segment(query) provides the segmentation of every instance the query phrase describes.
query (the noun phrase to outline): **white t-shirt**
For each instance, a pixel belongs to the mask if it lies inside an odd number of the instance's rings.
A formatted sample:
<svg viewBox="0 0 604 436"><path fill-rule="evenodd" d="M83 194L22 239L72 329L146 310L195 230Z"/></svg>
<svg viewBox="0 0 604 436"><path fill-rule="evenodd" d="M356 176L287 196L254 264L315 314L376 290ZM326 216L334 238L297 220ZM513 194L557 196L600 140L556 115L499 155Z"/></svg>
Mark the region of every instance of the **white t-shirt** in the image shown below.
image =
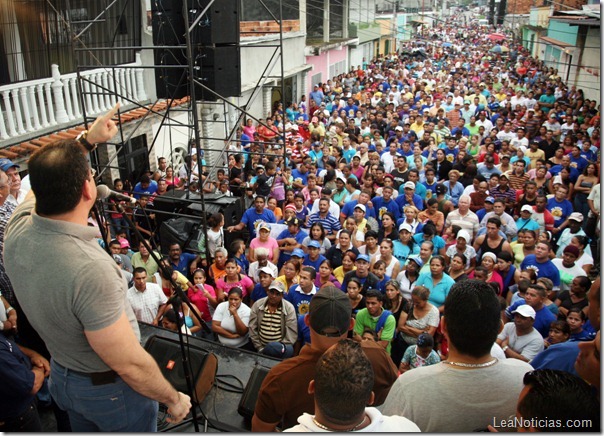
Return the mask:
<svg viewBox="0 0 604 436"><path fill-rule="evenodd" d="M540 352L544 350L544 345L543 338L537 330L533 328L529 334L518 336L514 322L509 322L504 325L502 332L498 335L498 339L504 340L509 337L509 347L530 361Z"/></svg>
<svg viewBox="0 0 604 436"><path fill-rule="evenodd" d="M226 301L221 303L217 306L213 316L213 321L218 321L221 323L221 327L230 332L235 334L236 330L234 318L229 311L229 302ZM217 335L221 344L233 347L239 347L245 344L249 338L249 332L245 336L233 339L227 338L220 335ZM237 312L244 325L248 326L251 310L246 304L242 303L238 309Z"/></svg>
<svg viewBox="0 0 604 436"><path fill-rule="evenodd" d="M368 426L357 431L358 432L420 432L419 427L408 419L400 416L385 416L377 409L373 407L366 407L365 412L372 421ZM298 418L298 425L285 430L283 432L328 432L314 424L313 415L305 413Z"/></svg>

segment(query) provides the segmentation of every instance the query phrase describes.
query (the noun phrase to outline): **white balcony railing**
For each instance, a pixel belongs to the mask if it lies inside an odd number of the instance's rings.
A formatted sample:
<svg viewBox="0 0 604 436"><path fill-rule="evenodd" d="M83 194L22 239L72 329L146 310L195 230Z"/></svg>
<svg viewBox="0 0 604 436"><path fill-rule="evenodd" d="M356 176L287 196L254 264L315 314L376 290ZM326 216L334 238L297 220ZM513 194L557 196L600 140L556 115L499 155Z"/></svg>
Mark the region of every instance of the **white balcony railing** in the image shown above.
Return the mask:
<svg viewBox="0 0 604 436"><path fill-rule="evenodd" d="M34 136L36 132L72 124L83 117L82 104L77 82L77 73L61 74L58 65L51 65L52 77L43 79L26 81L0 87L0 140L14 140L22 136ZM113 68L101 68L80 72L84 98L85 112L87 116L95 116L113 107L118 100L122 106L147 100L143 77L143 69L135 66L142 65L140 53L136 53L136 62Z"/></svg>

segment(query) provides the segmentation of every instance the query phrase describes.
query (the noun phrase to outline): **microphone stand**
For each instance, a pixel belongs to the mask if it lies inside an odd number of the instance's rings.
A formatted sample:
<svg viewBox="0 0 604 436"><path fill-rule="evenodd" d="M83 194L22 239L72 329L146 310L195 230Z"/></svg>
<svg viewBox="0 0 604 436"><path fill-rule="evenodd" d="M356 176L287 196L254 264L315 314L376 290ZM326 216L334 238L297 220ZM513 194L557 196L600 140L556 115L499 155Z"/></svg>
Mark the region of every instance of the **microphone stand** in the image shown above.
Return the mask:
<svg viewBox="0 0 604 436"><path fill-rule="evenodd" d="M171 284L174 290L175 295L170 298L168 302L174 305L175 299L179 299L189 307L191 313L199 320L202 327L206 333L210 333L211 331L207 324L201 317L196 310L193 310L191 303L186 294L169 274L167 268L156 255L151 247L130 218L126 214L122 205L117 202L116 207L119 212L122 213L127 223L133 230L139 241L141 241L151 256L157 264L163 277L168 277ZM181 351L182 359L181 359L188 388L190 397L197 403L196 395L193 384L191 370L185 347L184 335L180 327L184 324L184 313L181 318L180 310L174 310L177 317L177 331ZM193 423L196 432L199 432L199 425L195 405L191 409Z"/></svg>
<svg viewBox="0 0 604 436"><path fill-rule="evenodd" d="M98 224L99 230L105 246L105 250L110 256L112 255L110 249L107 236L107 230L105 226L104 215L99 210L98 204L95 204L92 209L93 214ZM105 210L104 209L101 202L101 210ZM103 220L100 220L102 216Z"/></svg>

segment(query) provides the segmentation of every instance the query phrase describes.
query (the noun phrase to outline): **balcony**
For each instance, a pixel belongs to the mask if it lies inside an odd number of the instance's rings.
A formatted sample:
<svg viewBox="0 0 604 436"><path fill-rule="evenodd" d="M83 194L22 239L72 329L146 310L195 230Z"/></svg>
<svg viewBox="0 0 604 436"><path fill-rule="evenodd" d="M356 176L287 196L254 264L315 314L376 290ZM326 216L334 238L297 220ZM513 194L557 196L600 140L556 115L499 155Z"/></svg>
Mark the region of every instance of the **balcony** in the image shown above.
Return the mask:
<svg viewBox="0 0 604 436"><path fill-rule="evenodd" d="M140 56L137 52L135 62L112 68L99 68L80 72L84 94L83 109L78 86L77 73L61 74L58 65L51 65L52 77L48 78L21 82L0 87L0 149L52 132L70 127L82 123L84 114L89 117L103 113L115 105L118 100L122 106L130 106L134 103L141 103L147 100L143 78L143 69L135 67L142 65Z"/></svg>

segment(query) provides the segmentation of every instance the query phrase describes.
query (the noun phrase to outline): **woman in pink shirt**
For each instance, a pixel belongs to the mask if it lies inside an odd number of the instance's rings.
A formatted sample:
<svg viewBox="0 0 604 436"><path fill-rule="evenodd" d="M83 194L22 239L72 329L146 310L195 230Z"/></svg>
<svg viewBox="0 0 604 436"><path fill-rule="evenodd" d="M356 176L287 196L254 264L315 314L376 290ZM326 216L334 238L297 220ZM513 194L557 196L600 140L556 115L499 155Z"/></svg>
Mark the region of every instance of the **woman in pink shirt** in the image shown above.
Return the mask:
<svg viewBox="0 0 604 436"><path fill-rule="evenodd" d="M251 263L257 260L255 253L256 249L261 247L268 249L268 260L273 263L277 262L279 258L279 246L276 240L270 236L270 226L266 223L262 222L258 228L258 236L250 242L248 259Z"/></svg>

